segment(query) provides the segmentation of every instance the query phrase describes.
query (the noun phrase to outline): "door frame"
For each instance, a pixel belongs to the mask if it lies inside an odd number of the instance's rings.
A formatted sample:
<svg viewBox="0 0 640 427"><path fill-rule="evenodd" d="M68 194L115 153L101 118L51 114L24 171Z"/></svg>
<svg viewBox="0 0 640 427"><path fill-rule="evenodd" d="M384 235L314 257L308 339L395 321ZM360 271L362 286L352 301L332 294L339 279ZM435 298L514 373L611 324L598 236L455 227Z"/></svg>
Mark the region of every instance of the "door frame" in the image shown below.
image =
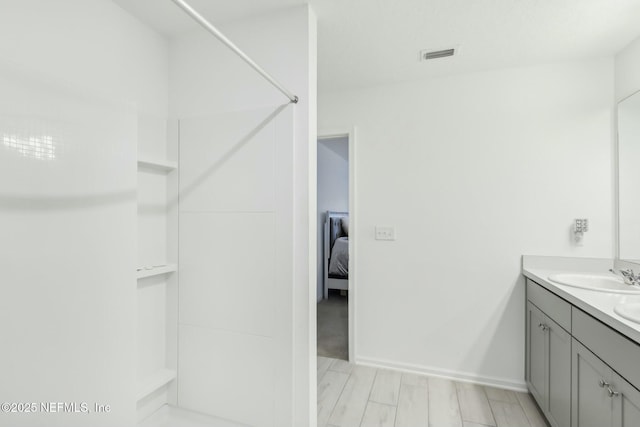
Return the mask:
<svg viewBox="0 0 640 427"><path fill-rule="evenodd" d="M356 316L357 305L356 301L357 289L357 233L357 225L356 168L356 157L357 153L356 136L356 126L350 128L346 127L342 128L319 129L317 135L316 148L317 150L317 141L326 139L341 138L347 137L348 141L349 167L349 273L348 308L348 354L349 362L355 363L356 355L356 337L357 333ZM315 330L317 326L317 319L312 326ZM317 292L317 283L313 293Z"/></svg>

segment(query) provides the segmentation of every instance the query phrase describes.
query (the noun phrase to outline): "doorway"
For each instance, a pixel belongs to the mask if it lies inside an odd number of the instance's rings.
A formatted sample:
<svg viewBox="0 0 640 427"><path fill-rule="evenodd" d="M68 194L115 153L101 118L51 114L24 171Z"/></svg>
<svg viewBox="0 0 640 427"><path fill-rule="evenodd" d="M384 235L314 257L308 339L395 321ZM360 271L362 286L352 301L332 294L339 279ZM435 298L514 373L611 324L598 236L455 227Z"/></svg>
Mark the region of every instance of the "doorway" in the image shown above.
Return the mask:
<svg viewBox="0 0 640 427"><path fill-rule="evenodd" d="M317 143L317 229L318 274L316 294L317 304L317 356L354 361L354 354L355 262L355 244L353 176L354 140L352 131L320 134Z"/></svg>

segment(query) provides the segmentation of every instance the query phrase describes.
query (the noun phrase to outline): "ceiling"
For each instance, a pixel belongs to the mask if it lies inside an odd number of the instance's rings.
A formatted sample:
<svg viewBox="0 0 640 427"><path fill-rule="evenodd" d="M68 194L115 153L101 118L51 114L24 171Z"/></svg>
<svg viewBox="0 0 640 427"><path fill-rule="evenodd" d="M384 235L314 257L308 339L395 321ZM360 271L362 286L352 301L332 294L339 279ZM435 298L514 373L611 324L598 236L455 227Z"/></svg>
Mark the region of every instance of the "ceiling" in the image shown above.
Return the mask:
<svg viewBox="0 0 640 427"><path fill-rule="evenodd" d="M318 15L318 75L320 92L379 85L409 80L490 69L612 56L640 35L640 0L188 0L193 7L214 23L234 20L280 8L309 3ZM197 26L169 0L113 0L152 28L169 37L191 30ZM459 46L459 52L455 57L425 62L417 61L421 49L438 49Z"/></svg>

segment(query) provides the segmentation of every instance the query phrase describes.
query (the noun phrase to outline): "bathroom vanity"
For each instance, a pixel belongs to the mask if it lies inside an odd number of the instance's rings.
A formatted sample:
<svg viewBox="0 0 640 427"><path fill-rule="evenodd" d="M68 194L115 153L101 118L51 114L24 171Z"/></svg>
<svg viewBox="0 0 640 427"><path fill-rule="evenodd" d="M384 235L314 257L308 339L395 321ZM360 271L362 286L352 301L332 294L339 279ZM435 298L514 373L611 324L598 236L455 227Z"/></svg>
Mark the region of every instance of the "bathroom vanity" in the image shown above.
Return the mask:
<svg viewBox="0 0 640 427"><path fill-rule="evenodd" d="M639 190L640 170L637 166L640 154L640 92L636 92L618 103L617 174L618 251L616 259L598 259L524 256L522 270L526 280L526 311L525 378L528 387L552 427L640 427L640 276L640 203ZM582 233L588 230L588 221L580 218L575 225L576 242L581 241Z"/></svg>
<svg viewBox="0 0 640 427"><path fill-rule="evenodd" d="M640 324L618 315L615 307L640 302L640 293L613 293L559 284L549 279L563 273L615 279L614 274L607 272L615 263L611 260L580 259L524 256L523 261L523 273L526 278L526 380L529 390L553 427L640 427Z"/></svg>

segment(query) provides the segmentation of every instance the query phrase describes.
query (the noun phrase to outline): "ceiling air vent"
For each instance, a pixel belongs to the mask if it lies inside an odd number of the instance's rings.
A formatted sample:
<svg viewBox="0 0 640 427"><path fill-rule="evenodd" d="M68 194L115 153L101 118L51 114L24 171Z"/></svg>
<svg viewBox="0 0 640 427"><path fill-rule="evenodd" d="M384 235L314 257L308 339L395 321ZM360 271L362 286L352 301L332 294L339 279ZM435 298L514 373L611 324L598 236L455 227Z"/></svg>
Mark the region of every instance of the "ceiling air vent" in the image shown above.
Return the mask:
<svg viewBox="0 0 640 427"><path fill-rule="evenodd" d="M448 57L452 56L456 53L456 48L449 48L451 49L435 50L424 50L420 52L420 60L429 60Z"/></svg>

